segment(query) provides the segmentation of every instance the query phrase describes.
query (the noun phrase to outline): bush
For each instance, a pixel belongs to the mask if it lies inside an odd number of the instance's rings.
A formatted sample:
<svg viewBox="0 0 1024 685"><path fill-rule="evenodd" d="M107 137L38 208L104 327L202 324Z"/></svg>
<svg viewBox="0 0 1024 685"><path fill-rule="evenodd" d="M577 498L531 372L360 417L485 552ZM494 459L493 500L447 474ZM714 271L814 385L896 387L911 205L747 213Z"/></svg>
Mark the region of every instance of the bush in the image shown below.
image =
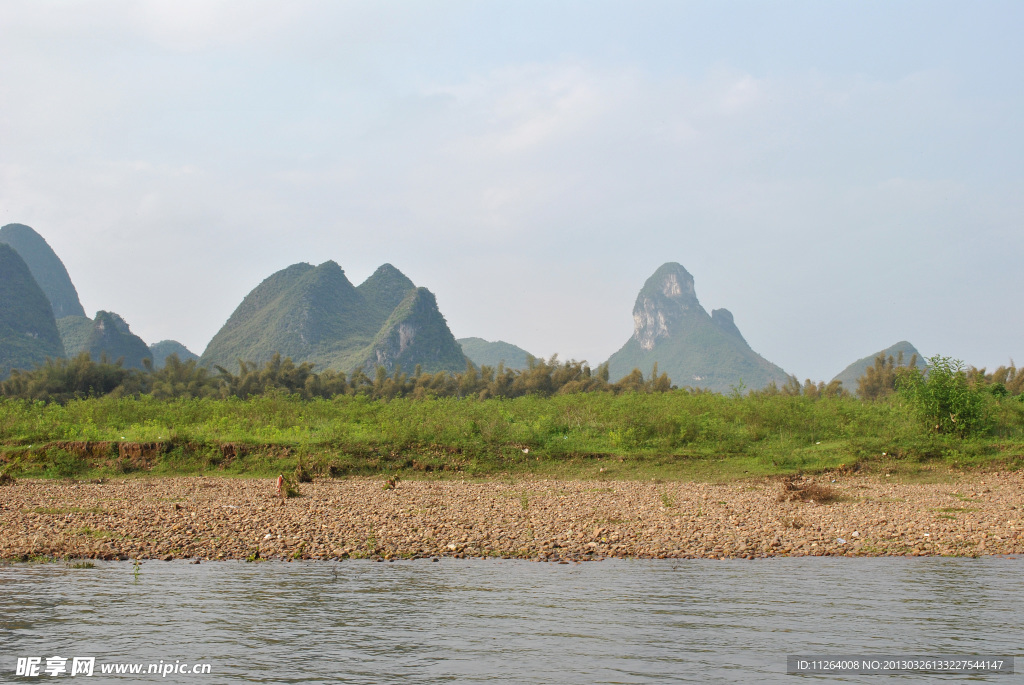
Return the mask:
<svg viewBox="0 0 1024 685"><path fill-rule="evenodd" d="M928 359L928 368L923 372L914 366L901 370L897 383L898 391L911 402L926 421L937 432L965 437L982 433L989 427L989 414L984 391L971 387L962 361L937 355Z"/></svg>
<svg viewBox="0 0 1024 685"><path fill-rule="evenodd" d="M50 449L45 452L45 457L49 462L45 472L48 476L53 477L68 479L74 478L84 472L89 467L85 459L67 451L62 449Z"/></svg>

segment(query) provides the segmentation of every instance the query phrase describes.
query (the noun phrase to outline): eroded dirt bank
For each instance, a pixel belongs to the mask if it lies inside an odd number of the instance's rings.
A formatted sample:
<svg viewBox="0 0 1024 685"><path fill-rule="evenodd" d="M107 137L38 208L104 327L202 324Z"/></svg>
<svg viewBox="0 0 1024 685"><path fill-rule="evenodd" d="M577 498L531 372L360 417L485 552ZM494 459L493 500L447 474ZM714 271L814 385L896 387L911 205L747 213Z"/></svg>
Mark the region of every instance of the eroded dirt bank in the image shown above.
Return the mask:
<svg viewBox="0 0 1024 685"><path fill-rule="evenodd" d="M730 484L519 480L512 482L411 481L386 490L381 479L325 480L301 485L302 496L280 501L273 481L198 477L80 483L20 480L0 488L0 559L23 560L37 557L199 559L490 556L567 560L613 557L742 557L816 555L967 555L1024 553L1024 473L963 474L950 483L905 484L874 476L816 477L812 483L831 488L840 500L826 504L816 502L809 481L798 481L788 489L780 480L743 481Z"/></svg>

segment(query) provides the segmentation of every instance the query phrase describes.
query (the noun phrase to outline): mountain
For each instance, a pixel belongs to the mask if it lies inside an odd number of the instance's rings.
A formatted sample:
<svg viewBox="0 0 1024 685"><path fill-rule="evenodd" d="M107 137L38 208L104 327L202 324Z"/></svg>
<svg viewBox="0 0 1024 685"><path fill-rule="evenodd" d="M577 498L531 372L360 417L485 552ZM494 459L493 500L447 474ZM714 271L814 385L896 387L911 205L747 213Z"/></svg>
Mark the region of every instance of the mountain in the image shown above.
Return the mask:
<svg viewBox="0 0 1024 685"><path fill-rule="evenodd" d="M203 365L219 365L234 371L239 359L263 364L277 352L297 362L314 362L320 370L329 368L349 372L361 369L372 374L378 365L392 371L397 365L410 372L419 364L426 371L460 371L465 368L466 358L449 330L432 293L424 288L418 288L403 274L390 264L381 265L360 287L353 286L338 263L329 261L314 267L305 263L292 265L270 276L249 293L207 347L200 359Z"/></svg>
<svg viewBox="0 0 1024 685"><path fill-rule="evenodd" d="M154 368L159 369L165 365L167 357L176 354L180 361L184 362L195 359L199 359L198 355L194 354L182 344L173 340L164 340L148 346L153 359Z"/></svg>
<svg viewBox="0 0 1024 685"><path fill-rule="evenodd" d="M398 367L411 371L419 364L425 372L452 371L462 371L466 369L467 358L456 341L437 305L435 296L425 288L419 287L409 292L387 319L370 348L370 353L362 364L365 371L372 371L381 365L390 371Z"/></svg>
<svg viewBox="0 0 1024 685"><path fill-rule="evenodd" d="M917 367L924 369L926 365L924 359L915 347L909 341L900 341L892 346L856 361L851 364L832 379L842 381L843 388L852 393L856 393L859 379L864 376L868 368L874 365L876 358L880 355L887 357L892 356L894 360L898 360L902 352L904 365L909 365L912 356L917 355Z"/></svg>
<svg viewBox="0 0 1024 685"><path fill-rule="evenodd" d="M731 313L725 309L716 309L709 315L696 298L693 278L680 264L671 262L660 266L645 283L638 296L633 310L634 334L608 361L610 378L616 380L637 368L649 375L654 363L659 363L659 373L666 372L675 385L705 388L725 393L742 383L748 390L761 389L773 381L781 386L789 378L781 368L767 361L751 349L736 326Z"/></svg>
<svg viewBox="0 0 1024 685"><path fill-rule="evenodd" d="M5 378L12 369L29 369L44 362L47 357L55 358L64 356L64 351L50 303L42 289L37 283L25 261L14 248L5 243L0 243L0 378Z"/></svg>
<svg viewBox="0 0 1024 685"><path fill-rule="evenodd" d="M51 305L54 317L58 319L67 316L86 316L76 290L63 263L42 236L26 225L14 223L0 227L0 243L6 243L18 252L27 265L35 280L47 297Z"/></svg>
<svg viewBox="0 0 1024 685"><path fill-rule="evenodd" d="M93 359L98 359L104 353L110 361L116 361L123 358L123 365L127 368L143 368L143 359L152 359L148 345L140 338L132 333L127 323L118 315L111 312L99 311L94 321L93 330L89 339L89 350Z"/></svg>
<svg viewBox="0 0 1024 685"><path fill-rule="evenodd" d="M83 316L70 316L59 319L57 323L67 356L71 358L83 352L88 352L94 361L98 361L105 355L108 361L113 362L123 358L123 365L127 368L143 368L143 359L153 358L148 345L140 338L131 332L129 325L115 312L99 311L93 321Z"/></svg>
<svg viewBox="0 0 1024 685"><path fill-rule="evenodd" d="M68 316L57 319L57 327L64 346L66 357L73 358L82 352L89 351L89 342L93 329L94 321L84 316Z"/></svg>
<svg viewBox="0 0 1024 685"><path fill-rule="evenodd" d="M532 355L518 346L502 341L491 342L478 337L470 337L457 340L466 356L478 366L486 366L496 367L502 363L506 368L523 370L528 366L527 357Z"/></svg>
<svg viewBox="0 0 1024 685"><path fill-rule="evenodd" d="M357 292L362 296L376 317L384 316L384 319L375 319L373 326L378 328L383 325L388 316L402 303L411 290L415 289L415 284L396 268L389 264L383 264L370 277L356 288Z"/></svg>
<svg viewBox="0 0 1024 685"><path fill-rule="evenodd" d="M54 328L58 333L61 352L55 356L73 357L82 352L89 352L94 360L99 360L104 353L111 362L123 357L125 367L142 368L142 359L151 357L148 346L130 331L128 324L117 314L100 311L93 320L86 317L75 288L62 262L42 236L28 226L20 224L9 224L0 228L0 244L6 243L20 255L51 307L51 318L55 318Z"/></svg>

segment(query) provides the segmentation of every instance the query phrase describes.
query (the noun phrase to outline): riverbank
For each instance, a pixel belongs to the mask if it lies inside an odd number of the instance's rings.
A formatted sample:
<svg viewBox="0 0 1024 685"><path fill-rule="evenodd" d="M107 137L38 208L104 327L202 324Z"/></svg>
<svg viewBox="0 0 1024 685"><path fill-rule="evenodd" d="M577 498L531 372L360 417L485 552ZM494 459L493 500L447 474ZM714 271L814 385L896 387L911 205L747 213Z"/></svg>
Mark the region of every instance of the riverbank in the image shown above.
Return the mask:
<svg viewBox="0 0 1024 685"><path fill-rule="evenodd" d="M380 478L327 479L301 484L301 497L278 499L275 481L198 477L133 479L99 482L20 480L0 488L0 560L27 560L35 558L268 559L404 558L441 556L581 560L614 557L657 558L709 558L822 555L870 556L1024 554L1024 472L944 474L931 483L894 482L883 475L828 475L805 479L754 479L729 483L523 480L457 481L398 481L393 490Z"/></svg>
<svg viewBox="0 0 1024 685"><path fill-rule="evenodd" d="M892 468L1015 470L1024 467L1024 403L1013 397L986 398L991 420L988 430L968 436L934 430L936 424L899 396L870 402L848 397L769 395L730 396L674 391L665 393L592 393L479 400L457 398L372 400L358 395L307 401L277 394L249 398L160 400L149 396L74 400L64 404L0 399L0 471L20 479L42 478L83 480L152 477L215 476L269 478L302 470L320 478L401 476L413 480L440 476L449 479L499 478L577 480L600 478L623 480L709 481L830 472L843 468L876 471Z"/></svg>

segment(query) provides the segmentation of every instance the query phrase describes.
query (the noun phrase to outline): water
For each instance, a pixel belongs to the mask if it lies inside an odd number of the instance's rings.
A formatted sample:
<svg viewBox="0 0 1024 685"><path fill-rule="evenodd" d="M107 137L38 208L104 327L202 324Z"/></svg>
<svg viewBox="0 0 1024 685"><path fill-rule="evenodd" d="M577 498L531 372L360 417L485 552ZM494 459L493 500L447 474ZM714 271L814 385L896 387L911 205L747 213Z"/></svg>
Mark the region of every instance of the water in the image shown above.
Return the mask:
<svg viewBox="0 0 1024 685"><path fill-rule="evenodd" d="M94 569L71 569L62 564L0 566L0 681L279 683L515 682L536 683L791 682L818 676L786 676L786 654L983 654L1019 656L1024 613L1023 559L990 557L981 559L901 558L799 558L750 561L628 560L565 565L493 560L455 560L394 562L222 563L144 562L136 579L130 562L98 562ZM16 657L96 656L94 677L15 678ZM209 663L212 675L101 676L98 664L120 662L158 663ZM879 682L879 676L819 676L832 682ZM987 675L978 680L1021 683L1021 675ZM944 676L886 676L929 683Z"/></svg>

